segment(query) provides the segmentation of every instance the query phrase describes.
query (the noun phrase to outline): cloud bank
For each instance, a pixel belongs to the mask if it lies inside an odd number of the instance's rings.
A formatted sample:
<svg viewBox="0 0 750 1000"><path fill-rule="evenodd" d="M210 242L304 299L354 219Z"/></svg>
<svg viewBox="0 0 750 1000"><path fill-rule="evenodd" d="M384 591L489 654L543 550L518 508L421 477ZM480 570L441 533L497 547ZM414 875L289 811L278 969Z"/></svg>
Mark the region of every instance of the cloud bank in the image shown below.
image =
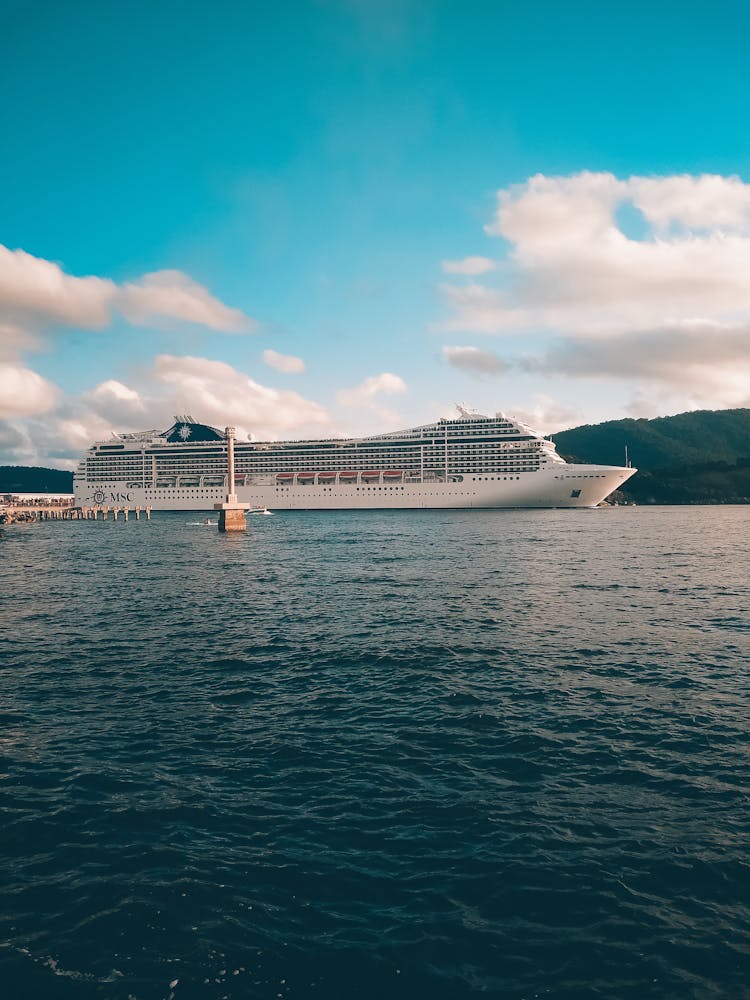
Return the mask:
<svg viewBox="0 0 750 1000"><path fill-rule="evenodd" d="M736 405L750 401L750 186L738 177L705 176L632 177L623 181L611 174L586 172L567 177L534 176L524 183L498 192L496 212L485 232L505 240L507 253L490 282L443 285L443 294L453 314L441 327L452 331L546 339L546 344L532 360L506 359L510 365L546 372L591 377L629 377L646 380L709 405ZM481 272L470 269L456 272L471 277ZM460 366L460 356L446 356L450 363Z"/></svg>
<svg viewBox="0 0 750 1000"><path fill-rule="evenodd" d="M94 276L78 277L68 274L57 263L0 245L0 320L24 329L51 325L70 326L93 330L106 328L118 314L136 326L175 321L197 324L217 331L233 333L248 332L257 326L256 322L237 309L224 305L202 286L180 271L166 270L145 274L135 281L119 285L111 280Z"/></svg>
<svg viewBox="0 0 750 1000"><path fill-rule="evenodd" d="M177 410L200 413L204 421L223 425L228 421L236 423L239 433L250 434L257 439L293 436L314 436L331 426L330 417L324 408L293 391L273 389L262 385L246 374L221 361L214 361L201 358L160 355L155 359L154 374L157 381L169 389L169 396Z"/></svg>
<svg viewBox="0 0 750 1000"><path fill-rule="evenodd" d="M60 390L21 361L24 352L38 348L40 334L56 327L69 327L87 330L102 330L111 325L118 316L137 326L162 327L186 322L224 333L242 333L257 329L257 323L238 309L227 306L209 293L207 289L180 271L164 270L143 275L134 281L119 285L109 279L93 276L78 277L65 272L57 263L0 245L0 419L27 417L51 411L59 400Z"/></svg>
<svg viewBox="0 0 750 1000"><path fill-rule="evenodd" d="M0 419L23 416L29 416L46 412L53 408L58 396L57 388L37 373L22 366L6 363L0 363Z"/></svg>
<svg viewBox="0 0 750 1000"><path fill-rule="evenodd" d="M190 412L203 421L223 428L228 422L237 426L239 436L261 439L332 436L335 431L330 415L323 407L295 392L269 388L224 362L197 357L161 354L141 376L136 387L114 379L106 380L78 396L65 398L31 371L18 378L17 367L0 365L0 404L9 400L0 417L8 421L0 426L0 448L13 464L51 464L72 468L92 442L125 430L166 429L175 413Z"/></svg>
<svg viewBox="0 0 750 1000"><path fill-rule="evenodd" d="M508 371L512 366L493 352L481 349L475 346L443 346L442 351L443 355L449 364L458 369L464 370L477 375L498 374Z"/></svg>

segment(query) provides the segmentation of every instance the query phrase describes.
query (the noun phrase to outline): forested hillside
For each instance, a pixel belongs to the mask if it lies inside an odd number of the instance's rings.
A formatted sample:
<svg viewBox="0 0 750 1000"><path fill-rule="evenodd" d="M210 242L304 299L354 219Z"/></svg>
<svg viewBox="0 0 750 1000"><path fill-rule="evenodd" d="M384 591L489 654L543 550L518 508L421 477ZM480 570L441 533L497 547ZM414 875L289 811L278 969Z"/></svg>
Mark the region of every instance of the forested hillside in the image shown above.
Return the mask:
<svg viewBox="0 0 750 1000"><path fill-rule="evenodd" d="M624 494L637 502L668 503L723 503L750 502L750 408L716 411L694 411L656 419L627 419L583 426L553 435L558 451L567 458L587 462L618 465L624 464L626 446L632 463L640 472L626 484Z"/></svg>
<svg viewBox="0 0 750 1000"><path fill-rule="evenodd" d="M73 493L73 472L36 467L0 466L0 493L58 493L62 494Z"/></svg>

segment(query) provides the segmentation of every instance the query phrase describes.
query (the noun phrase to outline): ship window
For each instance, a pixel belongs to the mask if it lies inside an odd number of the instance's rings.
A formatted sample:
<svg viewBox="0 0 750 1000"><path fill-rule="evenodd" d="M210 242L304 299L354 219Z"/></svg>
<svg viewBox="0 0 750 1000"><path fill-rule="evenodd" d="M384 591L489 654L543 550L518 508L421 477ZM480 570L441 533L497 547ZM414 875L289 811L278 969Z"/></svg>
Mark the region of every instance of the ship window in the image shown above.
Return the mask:
<svg viewBox="0 0 750 1000"><path fill-rule="evenodd" d="M579 498L581 494L581 490L580 489L576 489L571 491L571 498Z"/></svg>

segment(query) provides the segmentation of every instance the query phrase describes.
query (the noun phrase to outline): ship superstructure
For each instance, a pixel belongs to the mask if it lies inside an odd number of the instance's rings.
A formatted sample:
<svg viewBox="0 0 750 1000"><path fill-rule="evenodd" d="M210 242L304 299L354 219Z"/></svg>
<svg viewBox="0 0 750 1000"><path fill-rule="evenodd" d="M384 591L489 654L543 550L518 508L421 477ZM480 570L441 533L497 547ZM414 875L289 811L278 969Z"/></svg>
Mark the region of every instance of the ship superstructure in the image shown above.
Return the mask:
<svg viewBox="0 0 750 1000"><path fill-rule="evenodd" d="M575 507L594 507L635 473L634 468L567 464L557 453L552 441L534 432L522 422L498 412L492 417L459 407L459 417L365 438L235 442L236 490L240 503L273 509ZM150 506L155 509L208 510L223 499L227 488L227 444L221 431L184 414L165 432L124 433L94 444L80 463L73 479L76 504L110 504Z"/></svg>

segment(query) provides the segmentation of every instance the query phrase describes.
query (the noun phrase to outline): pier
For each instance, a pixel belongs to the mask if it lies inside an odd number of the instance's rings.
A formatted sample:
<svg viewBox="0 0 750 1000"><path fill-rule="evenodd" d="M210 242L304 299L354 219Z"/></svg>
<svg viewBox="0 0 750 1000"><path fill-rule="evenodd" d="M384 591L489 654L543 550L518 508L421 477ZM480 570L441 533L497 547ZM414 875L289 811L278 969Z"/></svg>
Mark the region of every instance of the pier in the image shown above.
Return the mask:
<svg viewBox="0 0 750 1000"><path fill-rule="evenodd" d="M152 508L149 506L132 508L103 506L77 507L70 503L10 503L0 506L0 525L54 521L107 521L111 513L113 521L119 520L121 514L123 522L128 522L130 514L134 515L135 520L145 519L150 521Z"/></svg>

